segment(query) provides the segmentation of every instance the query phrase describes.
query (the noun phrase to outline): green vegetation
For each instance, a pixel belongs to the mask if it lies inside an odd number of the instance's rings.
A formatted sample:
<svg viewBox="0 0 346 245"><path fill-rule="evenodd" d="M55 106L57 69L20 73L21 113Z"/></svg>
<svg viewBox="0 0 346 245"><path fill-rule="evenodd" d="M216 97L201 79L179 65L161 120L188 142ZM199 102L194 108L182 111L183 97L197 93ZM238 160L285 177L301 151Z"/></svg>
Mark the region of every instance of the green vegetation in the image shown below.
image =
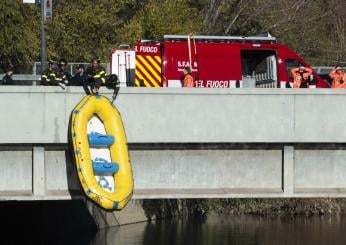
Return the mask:
<svg viewBox="0 0 346 245"><path fill-rule="evenodd" d="M159 39L165 34L185 34L192 33L202 35L252 35L268 32L279 38L281 42L290 47L313 65L334 65L338 62L345 62L346 52L346 16L343 12L346 8L346 2L342 0L276 0L219 0L176 0L82 0L71 1L65 0L57 0L53 8L53 21L47 24L48 53L50 58L56 59L62 57L72 61L85 62L95 55L99 55L103 61L108 61L109 49L122 44L133 44L142 39ZM39 7L32 4L24 4L19 0L12 1L0 0L0 20L2 24L0 39L0 61L17 63L39 60L40 48L40 34L39 29L40 19L40 12Z"/></svg>
<svg viewBox="0 0 346 245"><path fill-rule="evenodd" d="M216 213L216 214L231 215L241 215L246 214L253 215L276 216L287 216L302 215L306 216L321 215L342 215L346 213L346 204L345 199L341 198L251 198L234 198L232 199L174 199L152 200L143 200L142 206L145 211L146 215L149 219L159 219L176 216L181 217L201 216Z"/></svg>
<svg viewBox="0 0 346 245"><path fill-rule="evenodd" d="M179 0L173 1L169 0L161 1L150 0L144 8L139 10L118 32L119 40L124 43L136 44L141 38L146 39L158 40L166 34L187 34L191 32L196 33L203 33L203 25L200 24L203 20L196 7L192 7L184 0Z"/></svg>
<svg viewBox="0 0 346 245"><path fill-rule="evenodd" d="M39 32L38 28L39 24L39 17L35 6L25 6L17 1L0 0L0 21L1 25L0 46L0 62L9 63L26 62L36 60L39 56Z"/></svg>
<svg viewBox="0 0 346 245"><path fill-rule="evenodd" d="M235 198L233 199L206 199L196 200L194 204L195 210L201 213L209 213L232 214L239 215L243 214L264 215L303 215L307 216L316 215L331 215L346 214L346 204L345 199L339 198L251 198L253 199L245 198L243 199Z"/></svg>

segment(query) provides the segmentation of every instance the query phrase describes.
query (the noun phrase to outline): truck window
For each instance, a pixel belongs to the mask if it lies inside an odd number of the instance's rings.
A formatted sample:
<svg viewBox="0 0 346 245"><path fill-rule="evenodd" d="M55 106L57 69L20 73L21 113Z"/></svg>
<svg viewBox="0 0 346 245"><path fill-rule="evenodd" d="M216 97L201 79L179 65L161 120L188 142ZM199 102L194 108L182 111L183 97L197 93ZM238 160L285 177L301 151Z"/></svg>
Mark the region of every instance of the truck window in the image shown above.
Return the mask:
<svg viewBox="0 0 346 245"><path fill-rule="evenodd" d="M294 59L286 59L285 61L287 74L289 78L293 79L291 72L291 69L294 68L298 67L298 65L302 65L302 63Z"/></svg>

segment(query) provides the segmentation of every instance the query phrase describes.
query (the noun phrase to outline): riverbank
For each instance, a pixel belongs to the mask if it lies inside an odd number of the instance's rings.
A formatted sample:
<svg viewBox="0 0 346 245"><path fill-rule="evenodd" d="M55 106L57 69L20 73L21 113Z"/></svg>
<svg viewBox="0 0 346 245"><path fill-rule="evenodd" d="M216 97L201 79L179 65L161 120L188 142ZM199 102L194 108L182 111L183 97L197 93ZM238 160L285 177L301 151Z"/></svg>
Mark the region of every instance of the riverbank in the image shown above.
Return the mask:
<svg viewBox="0 0 346 245"><path fill-rule="evenodd" d="M183 199L177 200L173 199L161 200L144 200L142 204L144 211L149 219L158 219L176 216L185 216L206 215L210 213L242 215L242 214L261 215L277 215L281 216L286 215L303 215L307 216L318 215L329 215L346 214L346 199L342 198L285 198L278 198L269 199L255 198L253 199Z"/></svg>
<svg viewBox="0 0 346 245"><path fill-rule="evenodd" d="M201 213L212 212L228 214L242 214L265 215L304 215L309 216L313 215L336 214L346 214L346 199L324 198L300 198L278 199L218 199L200 200L196 202L197 208Z"/></svg>

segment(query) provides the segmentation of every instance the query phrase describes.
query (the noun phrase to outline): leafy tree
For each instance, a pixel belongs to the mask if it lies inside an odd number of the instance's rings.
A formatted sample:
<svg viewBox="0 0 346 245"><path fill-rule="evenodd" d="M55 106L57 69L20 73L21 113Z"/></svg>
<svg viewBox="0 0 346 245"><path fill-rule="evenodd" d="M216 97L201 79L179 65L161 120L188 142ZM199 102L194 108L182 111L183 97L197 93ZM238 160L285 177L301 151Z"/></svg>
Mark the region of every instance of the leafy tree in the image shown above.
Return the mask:
<svg viewBox="0 0 346 245"><path fill-rule="evenodd" d="M108 59L109 49L123 43L133 44L142 39L159 39L166 34L186 34L191 33L205 35L253 35L266 32L271 33L314 65L333 65L337 62L345 62L346 52L346 16L344 12L346 5L346 1L342 0L226 0L117 0L57 0L53 8L53 21L47 24L47 41L49 58L57 59L63 57L70 61L84 62L96 55L101 57L104 62ZM0 20L2 24L0 39L0 61L16 63L39 60L40 48L39 16L40 10L34 5L24 4L19 0L0 0Z"/></svg>
<svg viewBox="0 0 346 245"><path fill-rule="evenodd" d="M140 39L152 39L156 40L161 38L166 34L186 34L190 33L199 34L203 34L202 17L197 8L195 8L186 1L182 0L172 1L167 0L159 1L151 0L144 8L134 15L132 19L125 24L124 27L119 30L118 34L120 42L135 43Z"/></svg>
<svg viewBox="0 0 346 245"><path fill-rule="evenodd" d="M0 0L0 21L1 25L0 46L0 62L13 64L27 62L37 60L39 56L39 21L38 12L34 5L25 5L19 1L14 1Z"/></svg>
<svg viewBox="0 0 346 245"><path fill-rule="evenodd" d="M98 56L106 61L108 57L110 48L113 47L117 39L117 29L122 25L125 19L130 17L126 14L126 9L135 9L139 1L129 0L114 1L110 0L79 0L73 1L63 0L59 0L54 8L53 15L53 21L48 26L48 51L50 57L56 59L62 56L71 61L84 61L89 60L94 56ZM117 17L121 15L123 19Z"/></svg>

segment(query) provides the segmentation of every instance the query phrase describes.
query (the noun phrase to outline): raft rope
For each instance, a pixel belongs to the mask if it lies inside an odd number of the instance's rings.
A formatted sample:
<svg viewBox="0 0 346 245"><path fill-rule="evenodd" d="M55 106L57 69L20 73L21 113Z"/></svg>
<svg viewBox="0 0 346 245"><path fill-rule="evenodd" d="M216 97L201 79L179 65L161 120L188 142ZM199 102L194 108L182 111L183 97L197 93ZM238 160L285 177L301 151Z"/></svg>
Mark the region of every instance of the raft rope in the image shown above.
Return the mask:
<svg viewBox="0 0 346 245"><path fill-rule="evenodd" d="M115 87L113 92L111 104L112 102L112 105L115 100L119 92L120 88L121 87L116 86L118 87Z"/></svg>

